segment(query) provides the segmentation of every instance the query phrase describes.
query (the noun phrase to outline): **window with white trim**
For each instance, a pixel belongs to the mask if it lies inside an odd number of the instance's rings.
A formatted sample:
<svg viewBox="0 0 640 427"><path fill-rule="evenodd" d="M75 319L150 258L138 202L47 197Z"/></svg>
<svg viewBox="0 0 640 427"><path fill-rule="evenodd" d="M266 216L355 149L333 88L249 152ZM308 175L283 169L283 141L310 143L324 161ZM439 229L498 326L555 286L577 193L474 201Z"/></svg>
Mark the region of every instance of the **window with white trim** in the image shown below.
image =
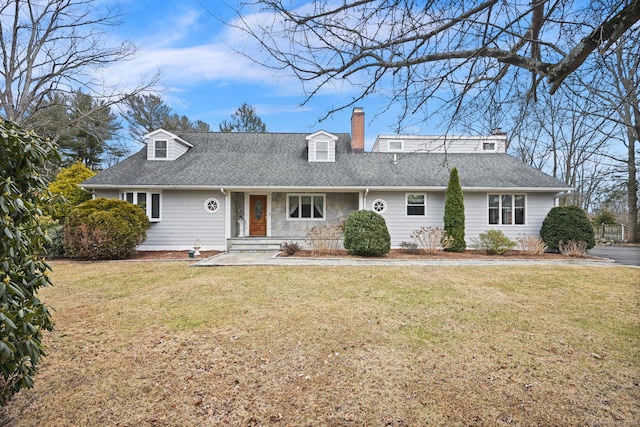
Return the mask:
<svg viewBox="0 0 640 427"><path fill-rule="evenodd" d="M426 216L426 194L422 193L406 193L406 216Z"/></svg>
<svg viewBox="0 0 640 427"><path fill-rule="evenodd" d="M287 219L292 220L324 220L325 216L326 196L323 194L287 194Z"/></svg>
<svg viewBox="0 0 640 427"><path fill-rule="evenodd" d="M327 141L316 141L315 144L315 160L318 161L328 161L329 159L329 142Z"/></svg>
<svg viewBox="0 0 640 427"><path fill-rule="evenodd" d="M488 194L488 214L489 224L496 225L525 225L526 196L523 194Z"/></svg>
<svg viewBox="0 0 640 427"><path fill-rule="evenodd" d="M397 140L393 140L395 141L388 141L388 151L402 151L403 149L403 141Z"/></svg>
<svg viewBox="0 0 640 427"><path fill-rule="evenodd" d="M168 156L168 141L166 140L154 140L154 158L157 159L166 159Z"/></svg>
<svg viewBox="0 0 640 427"><path fill-rule="evenodd" d="M496 146L495 142L483 142L483 143L482 147L483 151L494 151L496 150Z"/></svg>
<svg viewBox="0 0 640 427"><path fill-rule="evenodd" d="M121 199L133 204L140 206L146 213L151 222L157 222L161 221L161 193L145 192L123 192L121 195Z"/></svg>

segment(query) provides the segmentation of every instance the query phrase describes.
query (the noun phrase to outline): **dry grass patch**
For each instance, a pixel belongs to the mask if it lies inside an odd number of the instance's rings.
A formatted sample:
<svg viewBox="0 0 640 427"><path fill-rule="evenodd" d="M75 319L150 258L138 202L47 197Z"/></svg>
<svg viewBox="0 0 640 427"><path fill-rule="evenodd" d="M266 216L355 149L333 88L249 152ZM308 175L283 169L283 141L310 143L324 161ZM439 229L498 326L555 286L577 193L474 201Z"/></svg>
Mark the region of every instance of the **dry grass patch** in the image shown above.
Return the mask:
<svg viewBox="0 0 640 427"><path fill-rule="evenodd" d="M34 389L22 392L0 414L0 424L20 426L112 425L116 426L299 425L359 426L438 425L590 425L635 426L640 421L639 323L640 279L639 269L616 267L411 267L235 267L195 268L179 263L54 263L54 287L42 293L43 299L56 307L57 330L46 337L48 352Z"/></svg>

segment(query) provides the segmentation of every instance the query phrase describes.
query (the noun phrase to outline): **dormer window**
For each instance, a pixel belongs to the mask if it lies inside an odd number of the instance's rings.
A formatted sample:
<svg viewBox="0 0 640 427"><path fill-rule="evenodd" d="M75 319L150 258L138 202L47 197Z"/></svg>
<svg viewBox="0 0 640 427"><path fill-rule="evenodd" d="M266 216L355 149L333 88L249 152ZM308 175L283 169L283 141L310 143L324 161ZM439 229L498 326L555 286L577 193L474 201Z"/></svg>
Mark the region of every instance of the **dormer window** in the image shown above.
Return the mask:
<svg viewBox="0 0 640 427"><path fill-rule="evenodd" d="M160 129L159 129L145 135L144 136L147 147L147 160L154 161L172 161L177 159L180 157L190 149L194 147L191 143L170 132Z"/></svg>
<svg viewBox="0 0 640 427"><path fill-rule="evenodd" d="M154 157L157 159L166 159L167 157L167 140L155 140L154 143Z"/></svg>
<svg viewBox="0 0 640 427"><path fill-rule="evenodd" d="M389 141L388 144L388 151L402 151L403 149L403 141L396 140L394 141Z"/></svg>
<svg viewBox="0 0 640 427"><path fill-rule="evenodd" d="M496 150L496 146L495 142L483 142L483 146L482 144L483 151L494 151Z"/></svg>
<svg viewBox="0 0 640 427"><path fill-rule="evenodd" d="M308 162L335 162L336 153L336 142L339 137L323 131L320 131L306 137L308 144Z"/></svg>
<svg viewBox="0 0 640 427"><path fill-rule="evenodd" d="M316 141L315 146L315 160L318 161L328 161L329 159L329 142L327 141Z"/></svg>

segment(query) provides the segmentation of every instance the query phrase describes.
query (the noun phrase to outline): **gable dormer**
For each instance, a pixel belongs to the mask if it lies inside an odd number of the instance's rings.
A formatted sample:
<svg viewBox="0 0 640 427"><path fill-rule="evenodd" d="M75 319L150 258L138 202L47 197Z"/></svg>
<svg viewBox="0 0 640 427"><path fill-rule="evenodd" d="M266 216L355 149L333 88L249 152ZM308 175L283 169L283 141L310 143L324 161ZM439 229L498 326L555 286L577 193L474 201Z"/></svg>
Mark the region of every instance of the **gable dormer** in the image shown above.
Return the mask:
<svg viewBox="0 0 640 427"><path fill-rule="evenodd" d="M177 159L191 148L193 147L193 145L172 133L161 129L159 129L144 136L147 147L147 160L169 161Z"/></svg>
<svg viewBox="0 0 640 427"><path fill-rule="evenodd" d="M308 144L308 162L335 162L335 148L338 137L325 131L319 131L306 137Z"/></svg>

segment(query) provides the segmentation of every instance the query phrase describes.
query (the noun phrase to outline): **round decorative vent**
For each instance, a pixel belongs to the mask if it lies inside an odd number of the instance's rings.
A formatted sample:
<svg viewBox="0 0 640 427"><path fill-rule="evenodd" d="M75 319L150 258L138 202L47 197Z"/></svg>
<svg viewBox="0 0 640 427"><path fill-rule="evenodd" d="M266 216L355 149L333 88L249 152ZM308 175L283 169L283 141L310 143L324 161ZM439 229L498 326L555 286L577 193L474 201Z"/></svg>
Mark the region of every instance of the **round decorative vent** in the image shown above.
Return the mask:
<svg viewBox="0 0 640 427"><path fill-rule="evenodd" d="M219 209L220 205L217 199L213 198L210 198L205 201L204 206L206 212L213 213L217 212Z"/></svg>
<svg viewBox="0 0 640 427"><path fill-rule="evenodd" d="M372 204L372 208L375 212L380 213L382 213L386 211L387 205L385 201L381 199L375 199Z"/></svg>

